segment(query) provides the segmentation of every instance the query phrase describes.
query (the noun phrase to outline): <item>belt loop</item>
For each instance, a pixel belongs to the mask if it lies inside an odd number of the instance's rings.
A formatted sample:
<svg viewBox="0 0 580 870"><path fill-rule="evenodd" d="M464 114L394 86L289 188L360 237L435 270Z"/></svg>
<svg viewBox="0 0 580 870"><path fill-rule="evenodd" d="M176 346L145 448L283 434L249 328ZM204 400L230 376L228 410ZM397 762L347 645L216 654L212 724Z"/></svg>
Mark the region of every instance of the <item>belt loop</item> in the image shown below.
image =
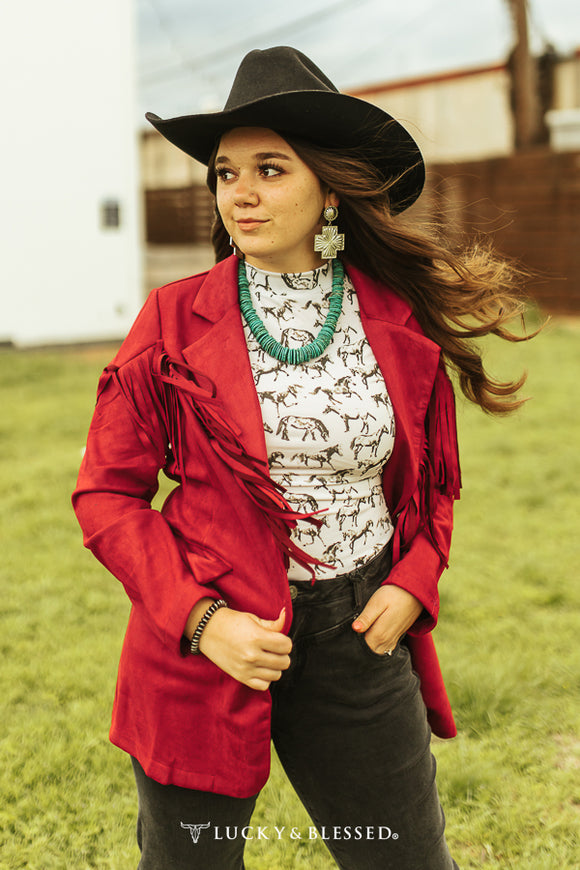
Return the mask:
<svg viewBox="0 0 580 870"><path fill-rule="evenodd" d="M363 576L361 571L358 568L353 574L351 581L353 586L355 606L358 614L363 609L364 605L362 590L362 585Z"/></svg>

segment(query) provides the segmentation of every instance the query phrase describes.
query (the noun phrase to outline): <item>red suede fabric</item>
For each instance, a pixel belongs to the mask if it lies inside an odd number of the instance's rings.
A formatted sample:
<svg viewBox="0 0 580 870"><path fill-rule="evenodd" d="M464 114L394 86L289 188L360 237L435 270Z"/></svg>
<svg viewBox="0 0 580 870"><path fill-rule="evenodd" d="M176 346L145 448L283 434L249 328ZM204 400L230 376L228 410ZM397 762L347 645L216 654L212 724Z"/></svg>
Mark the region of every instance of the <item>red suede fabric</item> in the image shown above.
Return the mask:
<svg viewBox="0 0 580 870"><path fill-rule="evenodd" d="M251 690L226 675L204 656L182 656L181 637L190 610L202 596L224 597L231 607L273 620L285 604L288 629L292 615L286 572L288 530L294 522L269 480L262 417L251 373L237 300L237 260L233 256L210 271L152 292L125 342L100 380L97 404L73 501L87 547L123 584L133 605L120 661L110 740L139 759L147 774L160 782L243 797L257 793L269 774L270 694ZM436 622L438 609L437 583L448 557L452 522L452 500L459 495L459 472L452 388L439 362L439 348L423 335L406 301L347 265L359 298L363 324L387 385L396 416L396 443L383 477L385 495L395 522L395 563L388 581L411 591L424 605L424 613L410 632L411 650L434 733L447 738L456 733L430 632ZM150 507L160 469L180 483L158 513Z"/></svg>

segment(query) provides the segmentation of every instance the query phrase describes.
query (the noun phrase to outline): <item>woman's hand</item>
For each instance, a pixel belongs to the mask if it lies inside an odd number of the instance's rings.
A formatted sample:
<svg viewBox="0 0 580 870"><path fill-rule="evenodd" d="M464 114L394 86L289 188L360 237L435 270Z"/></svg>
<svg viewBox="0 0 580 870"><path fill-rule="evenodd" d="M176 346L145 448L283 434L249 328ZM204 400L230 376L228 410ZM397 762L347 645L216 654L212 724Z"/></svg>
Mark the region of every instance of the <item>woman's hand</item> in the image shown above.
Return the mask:
<svg viewBox="0 0 580 870"><path fill-rule="evenodd" d="M253 689L264 691L268 689L271 682L279 680L283 671L289 667L292 642L282 631L285 620L285 607L276 620L264 620L250 613L222 608L213 614L202 633L198 649L225 672L237 680Z"/></svg>
<svg viewBox="0 0 580 870"><path fill-rule="evenodd" d="M395 585L383 585L374 592L361 613L352 624L353 629L360 633L365 633L365 639L371 650L378 654L383 654L395 648L399 640L413 624L422 612L423 606L413 595L404 589Z"/></svg>

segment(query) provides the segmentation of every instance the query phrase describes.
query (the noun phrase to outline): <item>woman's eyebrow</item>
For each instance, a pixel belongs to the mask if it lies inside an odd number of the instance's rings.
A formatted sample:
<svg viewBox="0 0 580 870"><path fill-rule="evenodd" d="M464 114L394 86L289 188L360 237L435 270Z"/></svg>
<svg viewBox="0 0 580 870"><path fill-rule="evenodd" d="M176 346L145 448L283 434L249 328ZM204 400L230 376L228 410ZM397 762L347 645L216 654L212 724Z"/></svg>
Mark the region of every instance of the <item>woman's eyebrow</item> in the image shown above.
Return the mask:
<svg viewBox="0 0 580 870"><path fill-rule="evenodd" d="M290 161L292 158L287 154L283 152L273 151L267 152L260 152L253 155L256 160L278 159ZM215 166L224 163L229 163L232 161L225 155L217 155L215 162Z"/></svg>
<svg viewBox="0 0 580 870"><path fill-rule="evenodd" d="M283 152L272 151L268 152L256 153L255 157L260 160L273 159L271 158L286 160L291 160L291 156Z"/></svg>

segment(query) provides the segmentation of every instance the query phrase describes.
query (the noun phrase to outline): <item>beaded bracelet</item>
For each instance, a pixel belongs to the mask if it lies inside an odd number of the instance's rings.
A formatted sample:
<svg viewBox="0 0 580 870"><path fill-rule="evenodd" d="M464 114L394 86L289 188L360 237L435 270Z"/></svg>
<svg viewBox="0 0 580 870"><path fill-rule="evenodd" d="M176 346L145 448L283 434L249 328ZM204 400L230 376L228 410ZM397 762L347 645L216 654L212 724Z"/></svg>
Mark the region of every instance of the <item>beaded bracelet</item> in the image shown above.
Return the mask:
<svg viewBox="0 0 580 870"><path fill-rule="evenodd" d="M190 652L193 656L199 653L199 645L202 633L213 614L220 608L228 606L226 601L222 599L218 599L211 604L206 611L197 626L191 639L190 648Z"/></svg>

